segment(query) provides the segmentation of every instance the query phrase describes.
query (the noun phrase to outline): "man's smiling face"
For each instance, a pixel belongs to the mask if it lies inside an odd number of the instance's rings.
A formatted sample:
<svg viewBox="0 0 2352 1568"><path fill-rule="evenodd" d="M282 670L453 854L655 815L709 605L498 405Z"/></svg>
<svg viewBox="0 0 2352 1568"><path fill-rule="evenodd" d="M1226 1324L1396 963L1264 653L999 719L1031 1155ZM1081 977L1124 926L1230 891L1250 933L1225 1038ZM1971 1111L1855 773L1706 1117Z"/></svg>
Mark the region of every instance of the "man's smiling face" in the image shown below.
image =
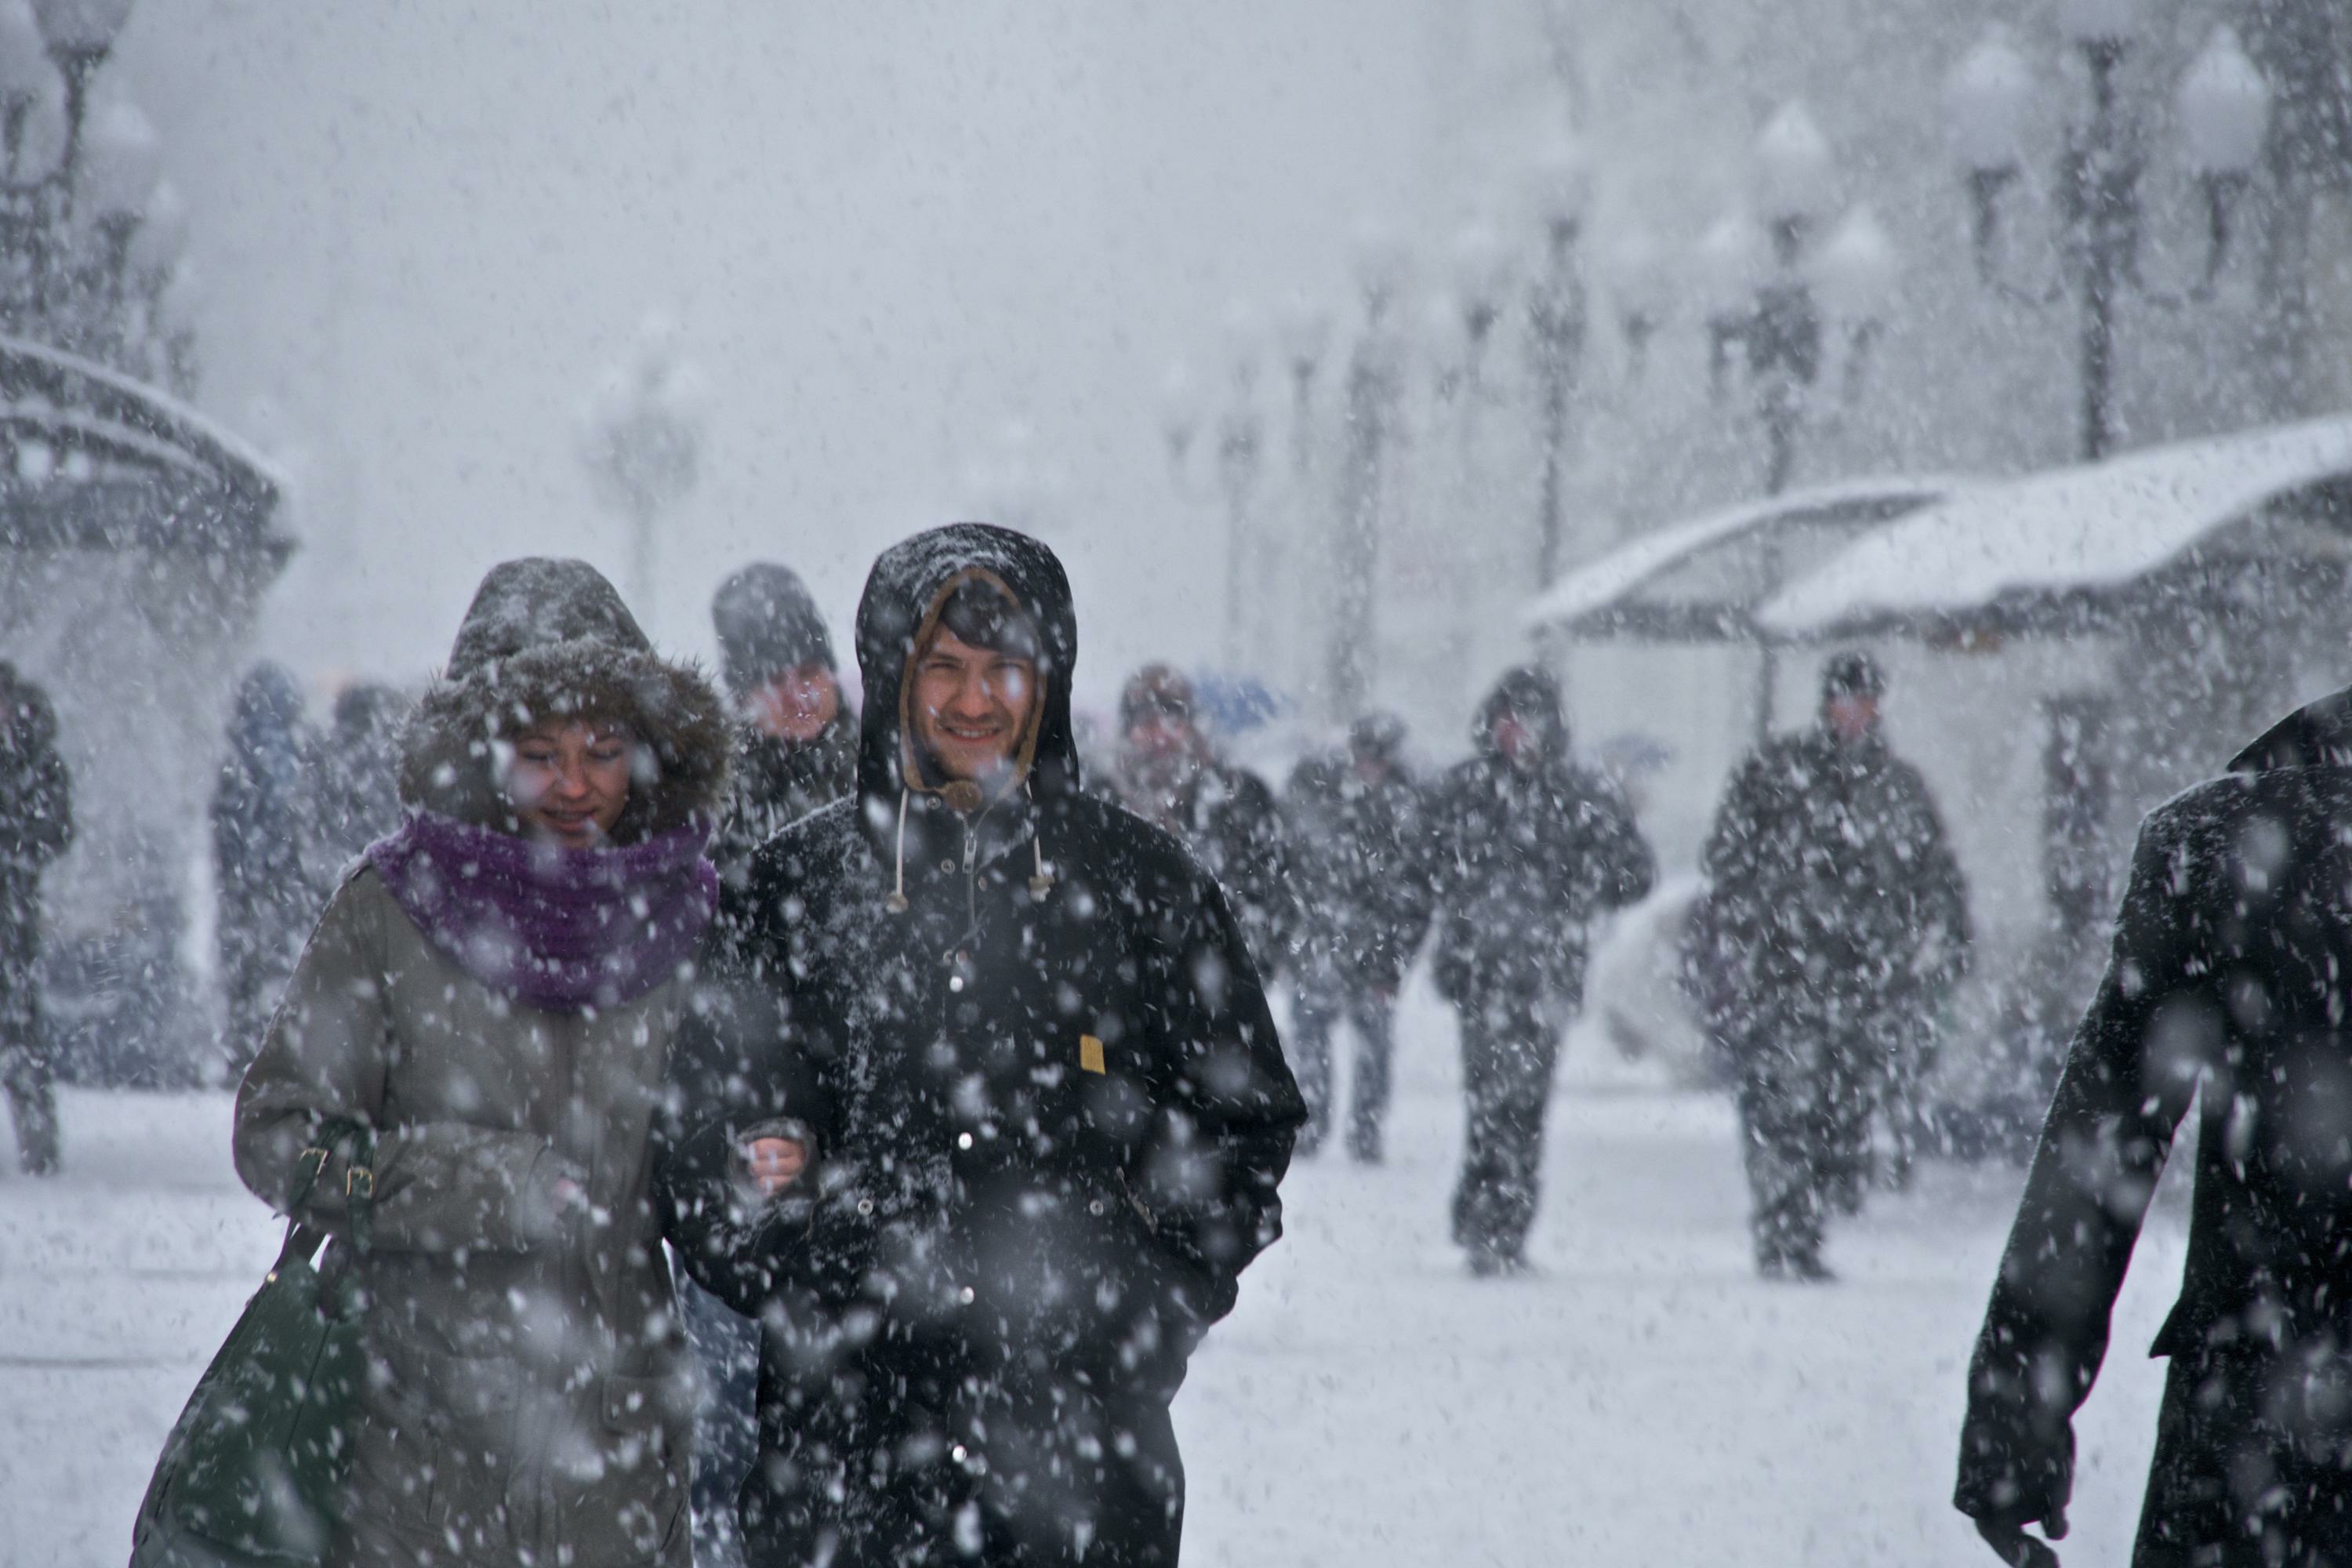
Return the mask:
<svg viewBox="0 0 2352 1568"><path fill-rule="evenodd" d="M915 661L912 718L918 742L949 777L985 784L999 777L1010 766L1038 697L1035 662L1021 656L965 644L943 625L937 627Z"/></svg>

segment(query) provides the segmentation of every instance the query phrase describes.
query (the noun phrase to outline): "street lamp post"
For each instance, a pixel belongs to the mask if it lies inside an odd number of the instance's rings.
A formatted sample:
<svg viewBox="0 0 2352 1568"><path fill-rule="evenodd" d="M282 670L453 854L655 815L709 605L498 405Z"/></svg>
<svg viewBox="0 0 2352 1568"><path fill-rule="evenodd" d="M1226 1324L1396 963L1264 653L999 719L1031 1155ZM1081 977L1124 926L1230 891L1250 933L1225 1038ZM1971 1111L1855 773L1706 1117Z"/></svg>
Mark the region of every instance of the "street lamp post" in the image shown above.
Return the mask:
<svg viewBox="0 0 2352 1568"><path fill-rule="evenodd" d="M1399 394L1397 356L1389 318L1402 281L1403 258L1393 247L1374 241L1359 258L1358 279L1364 312L1364 327L1349 363L1345 391L1346 432L1339 485L1332 637L1328 647L1327 696L1334 718L1344 721L1360 715L1368 699L1374 672L1375 593L1387 451Z"/></svg>
<svg viewBox="0 0 2352 1568"><path fill-rule="evenodd" d="M2022 123L2034 92L2032 71L2004 28L1992 28L1955 68L1945 89L1954 150L1963 165L1971 205L1973 252L1980 279L2002 297L2032 306L2054 305L2071 294L2079 301L2080 454L2087 461L2105 457L2115 447L2113 388L2118 306L2127 295L2168 310L2210 300L2229 257L2233 207L2262 155L2270 113L2270 90L2230 27L2219 27L2180 83L2179 107L2185 153L2207 200L2207 256L2200 279L2184 291L2151 288L2140 270L2140 243L2145 225L2139 130L2120 96L2120 73L2129 52L2134 0L2063 0L2061 25L2084 62L2088 88L2088 111L2071 127L2058 169L2058 216L2063 226L2063 272L2042 290L2021 288L2003 279L1999 268L2000 203L2021 173L2025 155Z"/></svg>
<svg viewBox="0 0 2352 1568"><path fill-rule="evenodd" d="M630 596L641 615L650 615L655 587L655 549L657 521L694 489L700 474L701 432L691 388L692 379L667 330L649 323L628 361L606 386L589 416L582 455L601 499L627 521L631 531Z"/></svg>
<svg viewBox="0 0 2352 1568"><path fill-rule="evenodd" d="M1591 190L1590 166L1580 146L1562 139L1548 145L1538 163L1535 195L1544 235L1544 260L1528 302L1533 363L1538 387L1540 466L1537 564L1538 585L1547 586L1558 577L1564 545L1565 471L1570 436L1570 420L1587 331L1587 295L1577 253Z"/></svg>

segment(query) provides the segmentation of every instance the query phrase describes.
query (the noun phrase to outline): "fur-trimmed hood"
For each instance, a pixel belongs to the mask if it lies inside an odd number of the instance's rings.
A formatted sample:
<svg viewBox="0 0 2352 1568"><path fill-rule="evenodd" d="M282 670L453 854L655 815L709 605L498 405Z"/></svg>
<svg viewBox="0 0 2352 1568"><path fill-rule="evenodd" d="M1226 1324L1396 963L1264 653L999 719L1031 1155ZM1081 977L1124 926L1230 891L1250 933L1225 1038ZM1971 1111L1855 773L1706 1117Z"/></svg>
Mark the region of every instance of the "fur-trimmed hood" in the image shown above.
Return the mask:
<svg viewBox="0 0 2352 1568"><path fill-rule="evenodd" d="M726 794L730 734L722 700L699 668L661 659L610 583L591 565L576 560L526 558L503 563L488 573L462 622L446 667L419 702L402 738L399 791L402 805L510 832L520 831L502 788L506 742L530 725L553 716L618 721L630 727L640 746L631 798L613 837L625 845L700 820L715 823Z"/></svg>

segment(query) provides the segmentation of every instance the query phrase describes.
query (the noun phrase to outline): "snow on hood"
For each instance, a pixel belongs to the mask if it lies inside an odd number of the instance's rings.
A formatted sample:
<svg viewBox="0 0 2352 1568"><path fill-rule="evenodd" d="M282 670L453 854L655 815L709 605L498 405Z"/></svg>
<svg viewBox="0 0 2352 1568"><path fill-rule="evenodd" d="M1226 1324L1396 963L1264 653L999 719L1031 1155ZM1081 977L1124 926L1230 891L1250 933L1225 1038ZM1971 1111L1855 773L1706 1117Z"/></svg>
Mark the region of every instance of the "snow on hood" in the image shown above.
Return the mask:
<svg viewBox="0 0 2352 1568"><path fill-rule="evenodd" d="M2235 437L2179 444L2021 479L1960 494L1864 538L1770 600L1756 616L1764 630L1786 635L1827 634L1840 624L1877 614L1963 611L2016 594L2054 594L2119 586L2167 564L2213 533L2284 493L2352 468L2352 419L2338 416Z"/></svg>

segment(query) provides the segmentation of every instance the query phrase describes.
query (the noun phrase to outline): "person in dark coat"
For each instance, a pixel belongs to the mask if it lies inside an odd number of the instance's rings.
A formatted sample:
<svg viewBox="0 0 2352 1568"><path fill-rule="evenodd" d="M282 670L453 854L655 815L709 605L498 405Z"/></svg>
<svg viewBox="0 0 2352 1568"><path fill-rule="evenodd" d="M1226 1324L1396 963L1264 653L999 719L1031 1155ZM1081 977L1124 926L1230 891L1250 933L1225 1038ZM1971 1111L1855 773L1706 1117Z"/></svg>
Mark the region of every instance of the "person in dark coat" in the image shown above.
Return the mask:
<svg viewBox="0 0 2352 1568"><path fill-rule="evenodd" d="M1433 978L1460 1017L1467 1118L1464 1166L1453 1204L1453 1234L1481 1277L1517 1270L1538 1204L1543 1127L1562 1031L1580 1004L1592 922L1604 912L1643 899L1655 881L1655 862L1621 792L1605 776L1571 763L1566 718L1556 680L1539 666L1508 670L1480 708L1472 734L1476 753L1446 773L1433 799L1431 873L1438 921Z"/></svg>
<svg viewBox="0 0 2352 1568"><path fill-rule="evenodd" d="M1175 1564L1184 1483L1168 1407L1203 1331L1234 1307L1242 1268L1280 1234L1279 1185L1303 1110L1238 921L1216 884L1173 837L1081 788L1068 715L1077 635L1066 578L1042 542L1003 528L961 523L903 541L876 562L857 616L857 650L866 688L857 795L802 820L761 849L738 902L738 937L677 1058L681 1124L667 1170L673 1245L704 1284L763 1325L760 1460L740 1497L748 1559L760 1565ZM786 1142L814 1163L780 1193L755 1180L760 1150Z"/></svg>
<svg viewBox="0 0 2352 1568"><path fill-rule="evenodd" d="M1113 797L1130 811L1180 838L1224 890L1242 923L1261 979L1270 984L1288 966L1297 918L1289 841L1274 793L1259 776L1223 759L1199 721L1199 710L1190 680L1167 665L1152 664L1135 672L1122 691L1119 710L1120 745L1110 785Z"/></svg>
<svg viewBox="0 0 2352 1568"><path fill-rule="evenodd" d="M1712 1031L1736 1067L1758 1267L1768 1278L1830 1279L1821 1257L1824 1212L1832 1204L1858 1208L1874 1110L1906 1104L1932 1048L1932 1016L1966 969L1971 935L1964 881L1924 778L1893 753L1878 727L1884 677L1864 654L1840 654L1825 666L1819 722L1761 746L1736 773L1701 855L1708 889L1686 931L1685 971Z"/></svg>
<svg viewBox="0 0 2352 1568"><path fill-rule="evenodd" d="M373 842L401 827L402 813L397 789L401 734L411 706L402 693L387 685L360 680L337 694L319 769L318 846L329 863L321 867L323 890L330 893L340 881L341 871Z"/></svg>
<svg viewBox="0 0 2352 1568"><path fill-rule="evenodd" d="M0 1087L8 1098L21 1168L32 1175L54 1174L60 1166L60 1146L50 1055L40 1016L37 977L42 927L40 880L45 869L69 847L74 837L70 774L56 746L57 721L48 698L38 686L21 678L13 665L0 660Z"/></svg>
<svg viewBox="0 0 2352 1568"><path fill-rule="evenodd" d="M228 1014L220 1050L232 1078L251 1059L323 900L311 877L310 859L315 829L316 749L302 714L302 696L291 675L273 663L254 668L238 686L229 728L228 748L211 805L217 918L216 938Z"/></svg>
<svg viewBox="0 0 2352 1568"><path fill-rule="evenodd" d="M1422 797L1403 759L1404 725L1393 714L1375 713L1354 723L1344 750L1302 760L1291 775L1284 801L1302 888L1298 963L1290 1046L1311 1119L1298 1142L1301 1154L1318 1147L1332 1113L1330 1035L1334 1023L1345 1017L1359 1039L1347 1150L1360 1163L1381 1160L1382 1121L1390 1095L1395 996L1430 922L1431 900Z"/></svg>
<svg viewBox="0 0 2352 1568"><path fill-rule="evenodd" d="M732 793L712 854L724 883L739 891L749 876L755 850L784 827L855 790L857 720L843 699L830 632L814 598L798 574L780 564L755 561L730 574L714 595L711 612L725 689L735 713ZM733 1501L757 1455L755 1407L759 1343L756 1328L683 1273L678 1280L683 1313L704 1381L705 1397L698 1411L693 1493L697 1563L709 1568L740 1561Z"/></svg>
<svg viewBox="0 0 2352 1568"><path fill-rule="evenodd" d="M2132 1564L2311 1565L2352 1560L2352 1069L2345 1026L2352 954L2352 693L2344 690L2293 714L2235 757L2229 775L2181 794L2142 823L2104 978L2070 1044L1970 1364L1955 1500L2006 1562L2051 1565L2057 1559L2026 1527L2063 1536L2075 1462L2071 1417L2088 1395L2108 1345L2111 1312L2154 1188L2192 1101L2200 1119L2188 1252L2180 1294L2149 1352L2170 1361Z"/></svg>
<svg viewBox="0 0 2352 1568"><path fill-rule="evenodd" d="M858 719L843 700L830 634L816 603L799 576L782 565L761 562L746 565L725 579L713 599L712 612L724 683L739 715L734 796L714 855L725 875L740 881L754 849L792 822L854 792Z"/></svg>

